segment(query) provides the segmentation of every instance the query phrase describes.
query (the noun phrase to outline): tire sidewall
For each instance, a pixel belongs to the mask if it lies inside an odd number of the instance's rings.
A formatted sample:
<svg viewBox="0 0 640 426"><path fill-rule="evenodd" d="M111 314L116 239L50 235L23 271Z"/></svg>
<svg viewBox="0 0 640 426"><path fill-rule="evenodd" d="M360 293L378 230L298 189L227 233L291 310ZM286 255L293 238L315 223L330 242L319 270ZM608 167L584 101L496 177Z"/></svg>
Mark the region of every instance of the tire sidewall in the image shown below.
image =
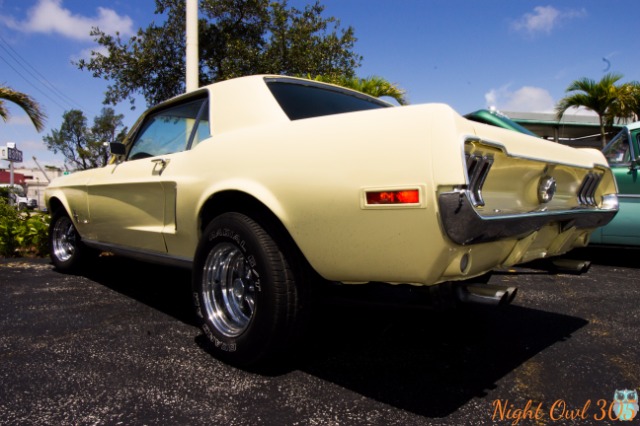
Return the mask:
<svg viewBox="0 0 640 426"><path fill-rule="evenodd" d="M193 298L197 317L201 327L210 344L210 350L219 358L236 365L250 365L270 351L274 337L277 333L277 317L274 307L276 303L272 299L274 295L274 280L281 279L273 269L264 245L266 233L261 238L247 221L248 217L237 214L224 214L213 220L204 233L194 259L193 290ZM212 322L206 318L203 296L203 275L205 262L210 252L218 245L224 243L232 244L239 249L252 268L252 274L256 277L255 306L253 315L247 327L240 335L232 337L223 334L217 330ZM276 245L268 237L266 243Z"/></svg>

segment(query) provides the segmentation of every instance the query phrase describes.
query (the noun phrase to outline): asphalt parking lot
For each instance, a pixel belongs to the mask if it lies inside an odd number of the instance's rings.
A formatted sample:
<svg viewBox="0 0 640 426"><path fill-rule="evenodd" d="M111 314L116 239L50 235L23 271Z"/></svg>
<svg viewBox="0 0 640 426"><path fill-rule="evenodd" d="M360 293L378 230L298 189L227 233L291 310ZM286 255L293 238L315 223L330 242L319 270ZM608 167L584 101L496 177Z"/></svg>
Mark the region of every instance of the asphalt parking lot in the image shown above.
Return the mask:
<svg viewBox="0 0 640 426"><path fill-rule="evenodd" d="M520 293L513 305L502 309L480 307L463 311L439 312L323 302L315 314L299 356L285 369L269 372L250 372L229 367L210 356L204 348L202 336L192 319L188 272L138 263L114 257L103 257L92 271L80 277L56 273L46 259L2 259L0 270L0 424L17 425L455 425L611 424L616 412L612 402L615 390L640 388L640 352L638 348L638 325L640 321L640 280L637 267L640 250L590 249L572 255L594 262L587 274L554 274L527 267L498 272L490 282L518 285Z"/></svg>

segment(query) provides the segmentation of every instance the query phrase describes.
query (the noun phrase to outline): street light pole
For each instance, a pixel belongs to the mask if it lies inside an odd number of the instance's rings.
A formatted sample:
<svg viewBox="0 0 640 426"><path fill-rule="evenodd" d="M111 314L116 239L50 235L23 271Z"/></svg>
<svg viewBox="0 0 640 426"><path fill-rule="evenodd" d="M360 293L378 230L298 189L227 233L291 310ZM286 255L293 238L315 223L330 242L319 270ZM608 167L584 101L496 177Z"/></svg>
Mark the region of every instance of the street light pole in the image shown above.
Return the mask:
<svg viewBox="0 0 640 426"><path fill-rule="evenodd" d="M198 0L186 0L186 91L188 92L197 89L199 85L199 63L198 40Z"/></svg>

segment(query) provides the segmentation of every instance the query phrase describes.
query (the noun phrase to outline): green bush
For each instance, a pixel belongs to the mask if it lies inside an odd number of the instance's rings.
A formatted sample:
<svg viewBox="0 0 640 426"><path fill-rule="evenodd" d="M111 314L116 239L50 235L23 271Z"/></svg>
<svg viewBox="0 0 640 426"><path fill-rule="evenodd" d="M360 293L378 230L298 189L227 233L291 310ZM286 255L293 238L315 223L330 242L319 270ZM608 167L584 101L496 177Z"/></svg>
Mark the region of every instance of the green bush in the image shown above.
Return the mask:
<svg viewBox="0 0 640 426"><path fill-rule="evenodd" d="M48 232L50 217L41 213L18 212L16 208L9 205L4 197L0 197L0 256L8 257L23 256L46 256L48 253Z"/></svg>

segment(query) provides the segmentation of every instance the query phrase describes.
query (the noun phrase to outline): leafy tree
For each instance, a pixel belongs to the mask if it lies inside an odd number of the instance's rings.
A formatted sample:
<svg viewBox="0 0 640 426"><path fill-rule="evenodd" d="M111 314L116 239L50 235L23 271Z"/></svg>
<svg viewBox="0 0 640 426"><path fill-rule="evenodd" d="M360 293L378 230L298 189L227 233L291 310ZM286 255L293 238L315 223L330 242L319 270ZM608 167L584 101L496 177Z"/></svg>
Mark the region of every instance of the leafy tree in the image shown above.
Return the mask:
<svg viewBox="0 0 640 426"><path fill-rule="evenodd" d="M629 103L631 111L635 116L633 119L640 120L640 82L635 81L630 83L629 82L630 91L629 95L631 99Z"/></svg>
<svg viewBox="0 0 640 426"><path fill-rule="evenodd" d="M352 77L362 58L352 50L356 40L352 26L343 30L335 17L322 17L324 7L317 1L301 10L289 6L286 0L201 0L199 27L199 77L201 85L245 75L268 73L292 75L317 74L327 75L338 74ZM117 34L113 37L96 27L91 36L108 52L93 51L90 59L78 61L77 66L111 82L105 95L105 104L115 104L128 99L133 107L135 94L141 94L148 104L154 104L184 92L185 58L185 2L181 0L156 0L156 14L164 16L161 26L153 23L126 41Z"/></svg>
<svg viewBox="0 0 640 426"><path fill-rule="evenodd" d="M112 108L103 108L101 115L94 118L94 122L91 131L91 136L94 142L100 145L96 151L100 158L99 165L106 165L110 156L109 144L113 142L122 142L126 135L128 129L123 126L123 114L116 115Z"/></svg>
<svg viewBox="0 0 640 426"><path fill-rule="evenodd" d="M615 104L610 108L609 119L611 122L616 118L625 119L634 121L640 119L640 83L636 81L623 84L617 88L617 98Z"/></svg>
<svg viewBox="0 0 640 426"><path fill-rule="evenodd" d="M83 112L79 110L71 110L63 113L63 122L59 130L52 130L51 134L44 137L47 148L55 153L61 153L74 168L81 170L105 166L109 158L109 143L122 141L126 134L127 129L123 127L123 115L116 115L112 108L103 108L100 116L95 117L93 126L89 128Z"/></svg>
<svg viewBox="0 0 640 426"><path fill-rule="evenodd" d="M618 102L620 90L616 83L624 76L614 73L607 73L601 80L597 82L593 79L585 78L572 82L566 90L567 93L573 93L559 101L555 108L558 120L561 120L565 112L569 109L575 107L584 107L593 111L599 116L600 129L602 145L606 145L606 133L605 126L613 122L613 114Z"/></svg>
<svg viewBox="0 0 640 426"><path fill-rule="evenodd" d="M38 132L43 130L46 119L46 115L43 111L42 107L31 97L21 92L16 91L6 86L0 86L0 117L6 122L10 116L5 100L11 102L23 109L35 127Z"/></svg>
<svg viewBox="0 0 640 426"><path fill-rule="evenodd" d="M406 91L400 88L395 84L388 81L381 77L373 76L365 78L351 77L343 75L320 75L312 78L309 74L307 78L317 81L329 83L352 89L376 97L389 97L397 101L401 105L409 104L406 98Z"/></svg>

